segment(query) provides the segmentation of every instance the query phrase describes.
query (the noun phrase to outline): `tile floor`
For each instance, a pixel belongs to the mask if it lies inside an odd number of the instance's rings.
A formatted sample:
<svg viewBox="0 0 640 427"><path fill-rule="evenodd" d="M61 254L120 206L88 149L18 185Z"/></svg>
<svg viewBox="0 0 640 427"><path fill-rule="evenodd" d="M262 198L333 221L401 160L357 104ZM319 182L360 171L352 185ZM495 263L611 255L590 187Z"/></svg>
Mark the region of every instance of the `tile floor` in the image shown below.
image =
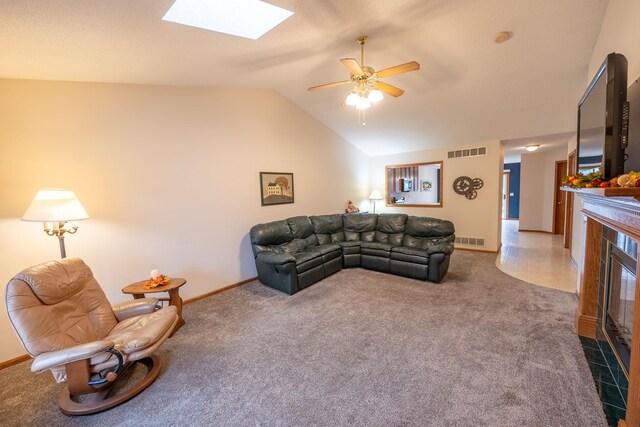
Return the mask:
<svg viewBox="0 0 640 427"><path fill-rule="evenodd" d="M617 427L619 419L624 419L626 409L625 396L623 396L615 378L606 362L605 357L600 349L596 340L580 337L584 353L592 373L598 394L599 394L608 423L611 427Z"/></svg>
<svg viewBox="0 0 640 427"><path fill-rule="evenodd" d="M538 285L558 289L572 293L576 291L578 282L578 275L576 269L572 265L568 249L563 247L563 236L544 233L530 232L518 232L519 221L505 219L502 223L502 246L496 260L497 267L504 272L519 279Z"/></svg>

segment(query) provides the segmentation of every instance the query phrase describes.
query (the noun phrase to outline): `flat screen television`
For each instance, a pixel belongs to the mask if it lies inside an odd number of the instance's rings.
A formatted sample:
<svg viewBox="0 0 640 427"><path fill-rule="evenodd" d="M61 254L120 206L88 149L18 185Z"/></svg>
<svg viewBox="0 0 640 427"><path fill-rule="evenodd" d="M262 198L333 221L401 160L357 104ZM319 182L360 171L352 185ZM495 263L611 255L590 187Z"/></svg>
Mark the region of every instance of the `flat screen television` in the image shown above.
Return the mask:
<svg viewBox="0 0 640 427"><path fill-rule="evenodd" d="M640 79L636 79L633 83L628 86L627 91L627 100L629 104L629 120L628 141L628 145L625 151L625 172L634 171L640 171Z"/></svg>
<svg viewBox="0 0 640 427"><path fill-rule="evenodd" d="M595 172L601 172L606 180L624 173L625 149L627 145L628 117L629 110L626 98L627 94L627 60L622 54L612 53L607 56L578 104L577 155L578 171L585 174Z"/></svg>

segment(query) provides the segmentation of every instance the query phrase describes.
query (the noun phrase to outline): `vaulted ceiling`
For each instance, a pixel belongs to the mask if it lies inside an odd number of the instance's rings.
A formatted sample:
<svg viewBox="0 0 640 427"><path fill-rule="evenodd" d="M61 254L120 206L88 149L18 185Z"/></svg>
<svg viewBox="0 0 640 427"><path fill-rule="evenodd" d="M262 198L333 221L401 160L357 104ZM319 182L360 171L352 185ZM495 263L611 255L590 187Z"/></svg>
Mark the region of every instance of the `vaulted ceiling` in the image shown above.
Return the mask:
<svg viewBox="0 0 640 427"><path fill-rule="evenodd" d="M273 88L366 153L377 155L494 139L514 139L572 131L575 127L576 105L588 82L587 69L608 1L604 0L333 0L312 1L272 0L268 2L292 11L296 14L256 41L161 21L173 0L0 0L0 78L14 78L175 85ZM414 60L423 66L420 71L390 77L384 80L407 91L401 98L386 98L366 112L366 127L359 124L356 109L339 106L348 92L347 85L312 93L306 87L348 78L348 72L337 60L346 57L358 58L359 50L354 38L362 34L369 35L364 62L378 69ZM513 31L514 37L504 44L494 44L493 37L499 31Z"/></svg>

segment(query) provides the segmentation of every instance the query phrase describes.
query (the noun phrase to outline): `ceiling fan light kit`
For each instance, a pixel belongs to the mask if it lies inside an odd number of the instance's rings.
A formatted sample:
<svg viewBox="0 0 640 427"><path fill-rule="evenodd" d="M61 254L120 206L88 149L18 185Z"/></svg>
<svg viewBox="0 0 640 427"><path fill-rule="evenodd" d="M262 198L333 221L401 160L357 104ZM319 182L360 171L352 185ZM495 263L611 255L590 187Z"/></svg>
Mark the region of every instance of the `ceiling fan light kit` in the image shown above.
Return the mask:
<svg viewBox="0 0 640 427"><path fill-rule="evenodd" d="M331 83L310 87L309 91L349 84L353 84L351 91L343 102L348 106L353 106L362 113L374 103L381 102L384 98L383 92L394 97L401 96L405 91L380 81L378 79L398 74L419 70L421 65L414 61L388 68L377 72L374 68L364 65L364 45L368 37L363 35L357 38L356 41L360 46L361 52L360 64L354 58L344 58L339 61L350 71L350 80ZM362 116L360 122L364 125Z"/></svg>

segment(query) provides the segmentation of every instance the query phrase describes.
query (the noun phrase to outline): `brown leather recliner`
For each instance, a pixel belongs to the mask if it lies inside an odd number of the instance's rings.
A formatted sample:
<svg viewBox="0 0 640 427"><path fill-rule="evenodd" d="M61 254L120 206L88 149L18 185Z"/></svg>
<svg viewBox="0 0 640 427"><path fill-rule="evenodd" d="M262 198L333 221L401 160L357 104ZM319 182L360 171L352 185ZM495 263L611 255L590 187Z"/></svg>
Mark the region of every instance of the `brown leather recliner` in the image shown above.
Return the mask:
<svg viewBox="0 0 640 427"><path fill-rule="evenodd" d="M88 266L81 259L73 258L49 262L28 268L17 274L7 285L5 295L7 311L12 325L28 353L35 359L30 369L35 373L50 369L58 383L68 383L59 398L59 405L62 412L69 415L81 415L95 413L115 406L138 394L154 381L160 372L161 361L154 353L173 331L178 319L175 306L170 306L157 310L157 298L139 299L111 306ZM111 393L115 381L134 362L143 362L148 371L140 382L121 393Z"/></svg>

